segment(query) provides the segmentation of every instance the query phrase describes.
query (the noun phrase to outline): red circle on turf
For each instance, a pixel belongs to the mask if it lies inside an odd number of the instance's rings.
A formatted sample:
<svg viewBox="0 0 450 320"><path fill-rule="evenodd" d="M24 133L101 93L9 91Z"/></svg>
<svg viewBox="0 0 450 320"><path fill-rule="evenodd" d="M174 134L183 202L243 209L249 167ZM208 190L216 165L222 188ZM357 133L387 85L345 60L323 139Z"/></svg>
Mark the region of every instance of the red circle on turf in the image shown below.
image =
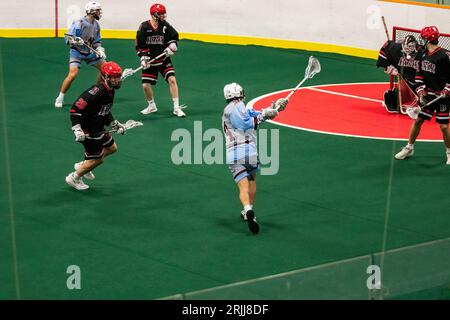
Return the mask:
<svg viewBox="0 0 450 320"><path fill-rule="evenodd" d="M375 139L398 140L407 140L412 121L407 115L388 113L382 105L384 91L389 89L389 83L355 83L353 84L341 84L325 85L301 88L293 94L287 107L277 118L271 121L272 123L303 130L322 133ZM430 121L425 121L419 136L419 141L442 141L442 135L439 127L434 118ZM268 106L277 99L285 97L291 89L287 89L255 98L248 103L257 110Z"/></svg>

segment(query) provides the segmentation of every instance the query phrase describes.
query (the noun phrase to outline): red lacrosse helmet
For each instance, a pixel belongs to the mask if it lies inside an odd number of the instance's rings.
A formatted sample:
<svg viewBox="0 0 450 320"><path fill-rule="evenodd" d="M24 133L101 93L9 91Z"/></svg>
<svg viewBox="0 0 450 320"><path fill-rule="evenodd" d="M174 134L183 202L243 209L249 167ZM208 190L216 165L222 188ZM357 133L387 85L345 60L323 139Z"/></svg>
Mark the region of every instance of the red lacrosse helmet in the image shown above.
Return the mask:
<svg viewBox="0 0 450 320"><path fill-rule="evenodd" d="M108 62L102 63L101 70L102 77L105 83L109 88L113 88L116 89L120 88L122 79L121 80L122 72L122 68L115 62L112 61Z"/></svg>
<svg viewBox="0 0 450 320"><path fill-rule="evenodd" d="M155 3L150 8L150 15L159 21L166 18L166 10L165 6L161 4Z"/></svg>
<svg viewBox="0 0 450 320"><path fill-rule="evenodd" d="M423 40L428 41L433 44L437 44L440 34L438 28L435 26L427 26L429 27L424 27L421 31L420 35Z"/></svg>

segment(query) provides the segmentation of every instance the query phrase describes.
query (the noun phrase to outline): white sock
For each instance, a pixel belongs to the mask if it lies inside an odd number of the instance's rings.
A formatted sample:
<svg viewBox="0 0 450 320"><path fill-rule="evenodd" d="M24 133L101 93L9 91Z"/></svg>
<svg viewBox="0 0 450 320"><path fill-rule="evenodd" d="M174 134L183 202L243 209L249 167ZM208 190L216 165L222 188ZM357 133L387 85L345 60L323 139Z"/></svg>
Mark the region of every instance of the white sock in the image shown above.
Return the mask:
<svg viewBox="0 0 450 320"><path fill-rule="evenodd" d="M412 144L408 143L407 146L409 148L414 149L414 144Z"/></svg>
<svg viewBox="0 0 450 320"><path fill-rule="evenodd" d="M64 98L65 93L64 95L64 93L60 92L57 98L57 100L63 100Z"/></svg>
<svg viewBox="0 0 450 320"><path fill-rule="evenodd" d="M148 106L151 107L156 107L156 105L154 101L154 99L150 100L148 100Z"/></svg>
<svg viewBox="0 0 450 320"><path fill-rule="evenodd" d="M174 109L180 108L179 107L179 98L172 98L173 102Z"/></svg>
<svg viewBox="0 0 450 320"><path fill-rule="evenodd" d="M250 210L252 210L253 206L254 205L252 205L248 204L250 205L245 205L244 208L244 212L246 212Z"/></svg>

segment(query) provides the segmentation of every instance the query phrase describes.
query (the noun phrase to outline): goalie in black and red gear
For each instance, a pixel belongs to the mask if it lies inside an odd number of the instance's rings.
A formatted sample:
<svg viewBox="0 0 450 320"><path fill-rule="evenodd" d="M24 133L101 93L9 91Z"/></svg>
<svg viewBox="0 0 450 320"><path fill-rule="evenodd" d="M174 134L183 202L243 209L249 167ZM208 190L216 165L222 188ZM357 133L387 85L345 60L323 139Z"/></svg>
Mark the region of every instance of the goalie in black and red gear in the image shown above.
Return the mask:
<svg viewBox="0 0 450 320"><path fill-rule="evenodd" d="M157 82L159 72L168 83L173 102L173 113L178 117L186 117L179 103L179 95L175 72L171 58L178 49L179 34L166 20L167 13L164 5L156 3L150 7L150 11L151 19L141 23L136 35L136 51L141 60L142 72L141 79L144 93L148 102L148 106L140 112L144 115L156 112L157 109L152 88ZM149 61L165 53L164 56L150 63Z"/></svg>
<svg viewBox="0 0 450 320"><path fill-rule="evenodd" d="M408 86L414 91L416 87L415 78L416 73L419 69L419 54L423 49L419 47L417 39L411 35L407 35L401 43L390 40L386 42L380 50L378 59L376 65L385 69L385 73L392 76L402 76ZM389 90L384 93L384 104L388 112L399 112L398 93L398 89Z"/></svg>
<svg viewBox="0 0 450 320"><path fill-rule="evenodd" d="M447 165L450 165L450 136L449 127L450 95L450 52L438 46L438 42L440 35L438 28L434 26L429 26L421 30L421 37L425 42L426 51L420 57L421 62L419 71L416 75L416 79L417 87L416 92L419 98L419 103L423 108L417 108L418 113L414 122L411 128L408 143L400 152L395 155L395 159L402 160L414 154L414 144L420 132L421 127L425 120L430 121L435 114L436 122L439 123L446 149L447 159Z"/></svg>
<svg viewBox="0 0 450 320"><path fill-rule="evenodd" d="M84 154L85 160L74 165L75 171L70 173L66 178L66 183L78 190L84 190L90 187L83 182L83 177L92 181L95 177L92 172L93 169L103 163L105 157L109 156L117 151L117 146L111 135L105 130L105 126L109 126L117 133L124 134L126 130L125 126L113 118L111 111L115 94L115 90L120 88L121 84L122 69L116 62L104 62L101 68L101 80L82 93L73 105L70 111L70 117L72 124L72 130L75 136L75 141L82 143L85 151Z"/></svg>

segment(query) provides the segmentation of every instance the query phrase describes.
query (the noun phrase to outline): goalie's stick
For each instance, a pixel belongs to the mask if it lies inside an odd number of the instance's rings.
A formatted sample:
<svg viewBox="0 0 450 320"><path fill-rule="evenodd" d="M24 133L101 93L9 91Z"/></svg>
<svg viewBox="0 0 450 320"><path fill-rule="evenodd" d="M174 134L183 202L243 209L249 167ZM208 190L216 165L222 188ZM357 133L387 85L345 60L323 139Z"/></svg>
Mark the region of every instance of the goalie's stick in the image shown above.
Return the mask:
<svg viewBox="0 0 450 320"><path fill-rule="evenodd" d="M321 71L321 67L320 63L318 59L312 56L310 56L308 63L308 65L305 70L305 74L304 77L291 92L287 95L285 99L289 100L291 96L295 93L306 80L311 79L313 78L315 74L319 73ZM279 110L280 106L279 106L275 109Z"/></svg>
<svg viewBox="0 0 450 320"><path fill-rule="evenodd" d="M390 38L388 30L386 23L385 18L386 17L382 16L381 17L383 24L386 35L388 40L390 40Z"/></svg>
<svg viewBox="0 0 450 320"><path fill-rule="evenodd" d="M84 43L82 45L86 46L89 50L93 52L97 57L101 57L100 56L97 51L85 42L82 38L74 36L74 35L69 34L65 33L64 35L69 39L72 39L70 40L75 41L75 38L80 38L83 42Z"/></svg>
<svg viewBox="0 0 450 320"><path fill-rule="evenodd" d="M122 81L123 80L130 76L134 75L134 74L144 68L143 67L141 64L141 66L135 69L128 68L124 70L122 77ZM158 59L163 58L161 57L166 56L166 53L162 53L159 55L147 62L147 64L150 64Z"/></svg>
<svg viewBox="0 0 450 320"><path fill-rule="evenodd" d="M410 118L414 120L417 119L418 115L419 112L424 108L428 106L445 97L445 95L440 95L431 101L427 103L423 106L422 107L418 106L414 107L410 107L406 109L406 113Z"/></svg>

